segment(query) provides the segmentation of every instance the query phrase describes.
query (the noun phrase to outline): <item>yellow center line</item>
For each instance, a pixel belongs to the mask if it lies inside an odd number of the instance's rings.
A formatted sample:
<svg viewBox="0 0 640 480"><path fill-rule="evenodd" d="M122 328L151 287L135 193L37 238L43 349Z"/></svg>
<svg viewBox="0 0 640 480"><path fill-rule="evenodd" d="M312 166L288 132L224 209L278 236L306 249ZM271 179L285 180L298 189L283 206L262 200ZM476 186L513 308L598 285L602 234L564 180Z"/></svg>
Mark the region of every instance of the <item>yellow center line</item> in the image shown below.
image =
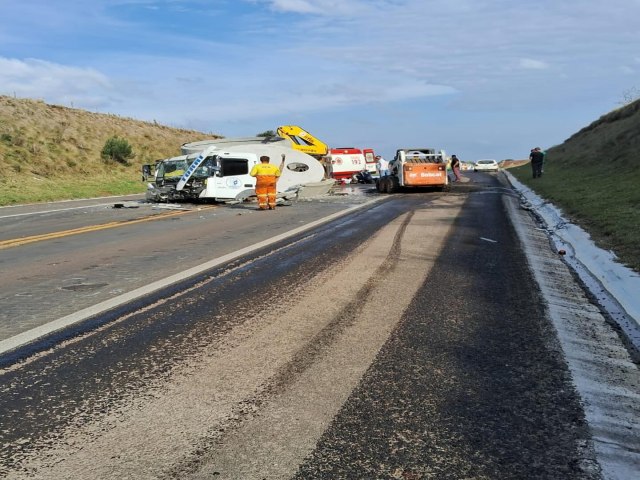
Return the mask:
<svg viewBox="0 0 640 480"><path fill-rule="evenodd" d="M60 238L73 235L97 231L151 221L182 215L195 212L217 208L216 206L212 206L195 210L170 212L158 214L138 219L119 221L67 230L63 231L25 237L0 241L0 249L4 249L23 245L36 242Z"/></svg>

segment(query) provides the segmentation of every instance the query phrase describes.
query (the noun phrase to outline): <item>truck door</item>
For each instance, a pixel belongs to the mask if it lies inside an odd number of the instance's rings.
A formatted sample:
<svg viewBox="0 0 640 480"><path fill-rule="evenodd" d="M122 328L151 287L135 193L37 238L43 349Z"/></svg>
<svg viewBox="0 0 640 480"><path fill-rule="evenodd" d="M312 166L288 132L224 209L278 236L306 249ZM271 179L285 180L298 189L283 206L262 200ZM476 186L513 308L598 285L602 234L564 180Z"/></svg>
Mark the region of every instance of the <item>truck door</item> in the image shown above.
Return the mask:
<svg viewBox="0 0 640 480"><path fill-rule="evenodd" d="M225 200L234 199L248 195L254 191L255 179L249 175L251 161L247 157L235 156L216 156L216 172L214 176L208 178L205 193L200 197L212 198L218 200Z"/></svg>

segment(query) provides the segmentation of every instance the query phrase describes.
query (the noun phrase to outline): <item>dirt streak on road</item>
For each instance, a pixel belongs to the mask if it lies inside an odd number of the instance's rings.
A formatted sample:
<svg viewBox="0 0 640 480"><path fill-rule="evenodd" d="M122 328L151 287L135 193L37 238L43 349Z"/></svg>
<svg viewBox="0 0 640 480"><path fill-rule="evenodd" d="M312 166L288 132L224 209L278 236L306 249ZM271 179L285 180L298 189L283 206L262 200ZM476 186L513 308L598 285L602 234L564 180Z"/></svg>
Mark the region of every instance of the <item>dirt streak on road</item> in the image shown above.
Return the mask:
<svg viewBox="0 0 640 480"><path fill-rule="evenodd" d="M140 394L131 404L79 428L70 428L32 459L20 466L34 478L157 478L165 476L183 477L187 470L197 479L217 471L226 478L286 478L294 473L372 361L428 273L459 210L463 198L451 196L398 218L365 243L344 264L335 264L311 280L303 282L294 296L273 287L272 298L281 300L253 306L246 318L217 344L173 371L169 382L149 395ZM394 311L386 310L388 296L394 296ZM7 478L22 478L20 474L13 472Z"/></svg>

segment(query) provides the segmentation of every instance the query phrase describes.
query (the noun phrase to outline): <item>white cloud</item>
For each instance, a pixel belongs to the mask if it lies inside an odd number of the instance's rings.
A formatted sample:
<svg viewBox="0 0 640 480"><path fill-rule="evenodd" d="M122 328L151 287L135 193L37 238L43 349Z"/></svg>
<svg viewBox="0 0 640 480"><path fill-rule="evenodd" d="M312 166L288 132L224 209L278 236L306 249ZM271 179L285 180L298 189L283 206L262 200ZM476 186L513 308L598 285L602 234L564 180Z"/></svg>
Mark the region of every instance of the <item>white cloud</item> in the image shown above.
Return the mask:
<svg viewBox="0 0 640 480"><path fill-rule="evenodd" d="M17 94L75 106L146 119L155 119L178 126L185 122L208 125L207 130L223 122L275 118L326 118L328 123L346 112L406 110L408 104L417 111L416 129L455 110L456 125L467 119L467 137L482 136L476 125L486 117L496 119L526 111L527 122L535 108L545 113L561 103L569 113L572 104L584 109L585 99L599 98L599 103L589 101L592 112L616 105L615 92L623 90L630 77L620 73L638 66L640 4L622 0L581 0L579 10L572 3L543 0L535 9L526 3L503 0L247 0L95 0L89 3L78 0L32 0L4 6L0 41L4 58L0 58L0 93ZM406 116L392 122L407 131ZM390 121L378 113L378 118L366 117L369 122ZM554 129L561 138L574 132ZM504 124L493 129L503 132Z"/></svg>
<svg viewBox="0 0 640 480"><path fill-rule="evenodd" d="M538 60L526 58L522 58L519 62L520 67L526 69L541 70L548 69L549 65L546 62Z"/></svg>
<svg viewBox="0 0 640 480"><path fill-rule="evenodd" d="M0 84L4 94L35 98L42 98L51 103L81 105L87 108L96 108L106 104L113 93L114 87L107 76L91 68L81 68L65 66L42 60L34 59L19 60L0 57Z"/></svg>
<svg viewBox="0 0 640 480"><path fill-rule="evenodd" d="M318 9L320 8L312 2L305 0L276 0L271 2L270 2L275 10L286 11L300 13L319 13L323 10Z"/></svg>
<svg viewBox="0 0 640 480"><path fill-rule="evenodd" d="M332 16L347 14L365 10L369 7L366 1L346 0L248 0L253 3L258 1L269 5L273 11Z"/></svg>

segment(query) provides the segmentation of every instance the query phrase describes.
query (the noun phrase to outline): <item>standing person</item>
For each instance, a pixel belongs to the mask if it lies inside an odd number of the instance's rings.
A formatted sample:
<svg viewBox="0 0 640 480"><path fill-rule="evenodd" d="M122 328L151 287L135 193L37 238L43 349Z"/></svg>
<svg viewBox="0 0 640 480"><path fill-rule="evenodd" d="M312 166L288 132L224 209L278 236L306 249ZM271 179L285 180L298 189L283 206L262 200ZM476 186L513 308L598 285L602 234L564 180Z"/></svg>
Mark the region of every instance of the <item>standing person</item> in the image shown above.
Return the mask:
<svg viewBox="0 0 640 480"><path fill-rule="evenodd" d="M451 158L451 167L455 177L455 182L459 181L461 180L460 171L460 162L456 155L454 153Z"/></svg>
<svg viewBox="0 0 640 480"><path fill-rule="evenodd" d="M542 169L544 161L544 155L539 147L535 147L531 152L530 157L532 169L533 178L538 178L542 176Z"/></svg>
<svg viewBox="0 0 640 480"><path fill-rule="evenodd" d="M331 178L331 157L326 155L321 157L320 162L323 168L324 172L323 179L327 179Z"/></svg>
<svg viewBox="0 0 640 480"><path fill-rule="evenodd" d="M281 170L284 165L285 156L283 153L280 168L270 163L270 156L260 156L260 163L255 165L250 172L251 176L256 177L256 185L255 189L258 200L259 209L264 210L269 209L274 210L276 206L276 188L277 182L281 174Z"/></svg>
<svg viewBox="0 0 640 480"><path fill-rule="evenodd" d="M378 173L380 177L388 176L389 174L389 162L381 156L379 155L375 156L376 162L376 166L378 170Z"/></svg>

